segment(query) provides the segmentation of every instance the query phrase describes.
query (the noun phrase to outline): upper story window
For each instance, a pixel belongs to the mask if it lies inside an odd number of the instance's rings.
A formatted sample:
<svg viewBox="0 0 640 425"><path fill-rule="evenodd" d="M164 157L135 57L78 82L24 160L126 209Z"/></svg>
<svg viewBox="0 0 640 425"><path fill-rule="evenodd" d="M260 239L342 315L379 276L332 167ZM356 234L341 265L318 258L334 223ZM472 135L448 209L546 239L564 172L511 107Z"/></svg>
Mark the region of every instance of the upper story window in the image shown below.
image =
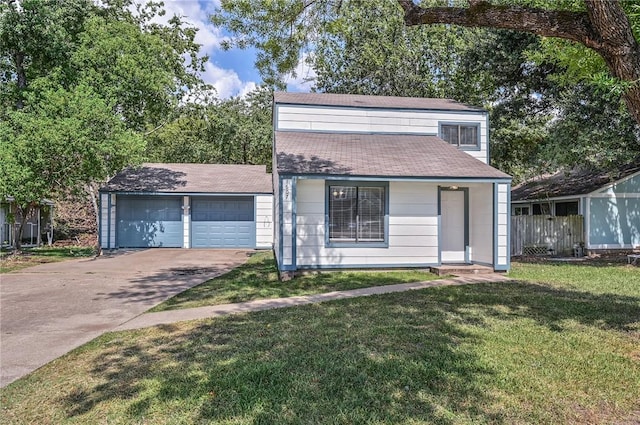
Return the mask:
<svg viewBox="0 0 640 425"><path fill-rule="evenodd" d="M480 125L476 123L440 123L440 138L453 145L461 148L474 149L480 149Z"/></svg>

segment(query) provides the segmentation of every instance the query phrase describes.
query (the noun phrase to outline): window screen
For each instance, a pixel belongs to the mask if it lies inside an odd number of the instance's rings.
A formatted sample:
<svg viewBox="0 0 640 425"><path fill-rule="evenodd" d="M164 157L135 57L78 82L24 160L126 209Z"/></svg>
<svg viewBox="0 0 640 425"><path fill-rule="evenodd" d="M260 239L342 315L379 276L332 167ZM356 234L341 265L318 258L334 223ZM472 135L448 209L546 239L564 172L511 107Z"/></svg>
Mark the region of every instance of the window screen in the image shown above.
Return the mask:
<svg viewBox="0 0 640 425"><path fill-rule="evenodd" d="M578 215L578 201L572 201L570 202L557 202L555 205L555 216L561 216Z"/></svg>
<svg viewBox="0 0 640 425"><path fill-rule="evenodd" d="M478 146L478 125L472 125L444 124L440 126L440 137L447 142L456 146Z"/></svg>
<svg viewBox="0 0 640 425"><path fill-rule="evenodd" d="M532 209L533 215L551 215L551 204L549 203L535 203L533 204L532 205Z"/></svg>
<svg viewBox="0 0 640 425"><path fill-rule="evenodd" d="M478 129L476 126L460 126L460 145L473 146L477 146L478 142L478 137L477 133Z"/></svg>
<svg viewBox="0 0 640 425"><path fill-rule="evenodd" d="M384 241L385 193L384 187L334 186L329 187L329 237L330 241L357 242L379 242Z"/></svg>

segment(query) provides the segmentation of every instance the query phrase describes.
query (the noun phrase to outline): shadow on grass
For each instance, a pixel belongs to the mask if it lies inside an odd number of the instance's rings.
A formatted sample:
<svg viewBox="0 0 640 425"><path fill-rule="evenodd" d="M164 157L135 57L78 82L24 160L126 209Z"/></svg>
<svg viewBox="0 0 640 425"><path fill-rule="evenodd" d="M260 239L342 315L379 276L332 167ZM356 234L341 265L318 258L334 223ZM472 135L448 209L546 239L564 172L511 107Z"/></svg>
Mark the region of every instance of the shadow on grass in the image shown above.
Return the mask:
<svg viewBox="0 0 640 425"><path fill-rule="evenodd" d="M285 282L279 280L275 261L271 252L262 252L256 254L245 264L221 276L185 291L166 301L150 311L161 311L218 304L242 302L262 298L277 298L312 294L340 290L346 290L400 283L437 279L438 277L428 272L417 270L398 270L385 272L366 270L339 271L303 274Z"/></svg>
<svg viewBox="0 0 640 425"><path fill-rule="evenodd" d="M97 386L81 385L62 401L69 418L85 414L101 403L122 403L127 414L123 421L154 420L161 422L171 417L194 423L224 421L246 423L394 423L415 421L446 424L455 423L510 423L494 398L496 384L492 362L482 359L474 348L481 343L474 327L490 327L489 318L505 321L531 320L554 331L562 332L567 319L593 328L629 331L640 319L640 298L606 295L600 296L518 282L430 289L423 291L340 301L290 309L227 317L194 325L171 326L133 333L106 335L90 364L92 379L105 379Z"/></svg>

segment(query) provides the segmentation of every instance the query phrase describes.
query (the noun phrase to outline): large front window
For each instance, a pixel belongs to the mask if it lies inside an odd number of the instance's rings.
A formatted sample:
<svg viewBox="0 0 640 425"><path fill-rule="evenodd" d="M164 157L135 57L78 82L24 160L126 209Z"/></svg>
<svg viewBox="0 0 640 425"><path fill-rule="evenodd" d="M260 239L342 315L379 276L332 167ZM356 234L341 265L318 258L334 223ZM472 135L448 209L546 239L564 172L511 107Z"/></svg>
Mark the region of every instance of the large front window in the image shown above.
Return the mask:
<svg viewBox="0 0 640 425"><path fill-rule="evenodd" d="M375 186L330 185L329 190L329 209L328 213L329 223L329 242L350 242L355 243L384 242L385 238L385 187Z"/></svg>

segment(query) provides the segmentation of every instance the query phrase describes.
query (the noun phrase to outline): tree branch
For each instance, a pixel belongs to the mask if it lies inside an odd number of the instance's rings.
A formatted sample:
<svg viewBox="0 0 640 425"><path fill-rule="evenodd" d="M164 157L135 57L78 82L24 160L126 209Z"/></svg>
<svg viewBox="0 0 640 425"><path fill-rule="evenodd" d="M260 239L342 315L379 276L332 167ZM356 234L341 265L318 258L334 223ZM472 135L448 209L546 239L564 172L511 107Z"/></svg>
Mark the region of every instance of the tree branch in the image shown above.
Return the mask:
<svg viewBox="0 0 640 425"><path fill-rule="evenodd" d="M396 0L405 12L404 18L405 24L409 26L440 23L458 25L468 27L486 27L524 31L543 36L562 38L578 42L597 50L601 47L602 42L597 33L593 28L587 13L581 12L537 9L514 6L493 5L485 0L471 0L469 8L449 7L441 7L423 8L417 5L411 0Z"/></svg>

